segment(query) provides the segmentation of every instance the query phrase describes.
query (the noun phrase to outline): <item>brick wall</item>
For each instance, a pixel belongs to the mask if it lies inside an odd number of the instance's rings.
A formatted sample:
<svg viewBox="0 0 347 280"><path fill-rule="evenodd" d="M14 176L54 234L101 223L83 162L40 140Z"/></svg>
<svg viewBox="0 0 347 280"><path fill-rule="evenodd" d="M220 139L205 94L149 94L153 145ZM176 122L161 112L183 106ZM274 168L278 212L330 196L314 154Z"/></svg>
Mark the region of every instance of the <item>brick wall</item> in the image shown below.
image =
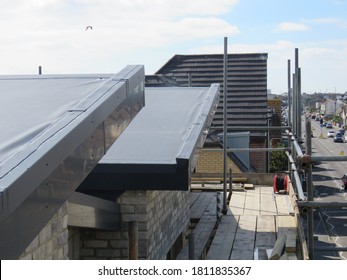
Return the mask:
<svg viewBox="0 0 347 280"><path fill-rule="evenodd" d="M196 173L219 173L219 174L223 173L224 163L223 164L224 159L222 150L214 152L215 151L207 151L201 150L200 152L198 161L196 169ZM233 162L229 157L227 160L227 165L228 167L231 163L232 165L232 172L235 173L239 173L241 172L237 165L233 163Z"/></svg>
<svg viewBox="0 0 347 280"><path fill-rule="evenodd" d="M265 173L266 171L266 163L267 165L266 158L266 152L250 152L250 160L251 164L255 169L257 173ZM251 141L250 146L250 148L266 148L266 142L264 141Z"/></svg>
<svg viewBox="0 0 347 280"><path fill-rule="evenodd" d="M219 151L214 152L212 151L207 151L201 150L200 152L198 161L196 169L196 173L216 173L223 174L223 153ZM255 168L256 172L262 173L266 172L266 152L254 152L250 151L250 164ZM232 165L232 173L243 173L234 162L229 158L227 160L227 166ZM250 148L265 148L266 146L264 141L252 141L250 144Z"/></svg>
<svg viewBox="0 0 347 280"><path fill-rule="evenodd" d="M72 258L89 259L129 259L129 243L128 222L134 221L138 221L138 255L139 259L156 259L154 260L166 259L168 254L181 234L187 230L189 222L189 193L185 191L126 191L117 200L121 207L121 231L107 231L84 229L76 229L71 232L70 240L75 240L71 243L80 243L79 252L76 253L76 245L75 252L71 254Z"/></svg>
<svg viewBox="0 0 347 280"><path fill-rule="evenodd" d="M25 260L61 260L68 259L68 239L67 216L67 201L57 212L36 237L26 249L18 259Z"/></svg>

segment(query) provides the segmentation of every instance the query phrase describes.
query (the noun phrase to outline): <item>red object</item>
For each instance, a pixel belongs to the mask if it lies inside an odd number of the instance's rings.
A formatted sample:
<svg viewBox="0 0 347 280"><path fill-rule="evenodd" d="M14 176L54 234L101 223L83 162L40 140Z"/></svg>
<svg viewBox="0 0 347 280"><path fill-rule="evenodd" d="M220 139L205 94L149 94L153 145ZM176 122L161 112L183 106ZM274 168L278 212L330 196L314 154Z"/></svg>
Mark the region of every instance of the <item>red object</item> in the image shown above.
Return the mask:
<svg viewBox="0 0 347 280"><path fill-rule="evenodd" d="M289 179L287 175L285 174L277 175L275 175L274 180L274 192L276 193L285 192L283 193L288 193L288 181Z"/></svg>

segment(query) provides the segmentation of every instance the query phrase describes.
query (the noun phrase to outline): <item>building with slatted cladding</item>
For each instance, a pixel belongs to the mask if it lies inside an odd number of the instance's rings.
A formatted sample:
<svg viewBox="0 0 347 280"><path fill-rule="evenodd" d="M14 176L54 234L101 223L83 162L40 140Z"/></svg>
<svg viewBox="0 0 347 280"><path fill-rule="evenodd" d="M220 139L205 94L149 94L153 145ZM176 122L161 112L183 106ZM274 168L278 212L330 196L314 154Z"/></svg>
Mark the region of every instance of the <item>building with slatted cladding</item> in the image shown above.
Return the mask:
<svg viewBox="0 0 347 280"><path fill-rule="evenodd" d="M247 53L245 54L228 54L227 113L227 120L228 126L236 127L259 126L267 126L267 61L268 55L265 53ZM208 86L213 83L220 83L221 88L220 101L211 127L222 131L223 121L223 64L224 62L222 54L210 54L208 55L176 55L157 71L155 75L164 76L170 78L181 86L191 86L195 87ZM253 132L252 136L260 136L258 132Z"/></svg>
<svg viewBox="0 0 347 280"><path fill-rule="evenodd" d="M243 54L228 54L227 89L227 126L235 133L235 128L240 127L243 131L248 127L263 127L268 125L267 98L267 65L268 53L245 53ZM220 100L211 125L210 133L217 135L223 131L223 84L224 54L200 54L198 55L175 55L156 72L155 75L146 75L146 86L168 86L169 81L174 82L175 86L183 86L201 87L208 86L214 83L220 83ZM250 155L250 160L254 170L265 173L267 157L265 152L252 152ZM250 147L261 148L266 148L266 131L250 130Z"/></svg>

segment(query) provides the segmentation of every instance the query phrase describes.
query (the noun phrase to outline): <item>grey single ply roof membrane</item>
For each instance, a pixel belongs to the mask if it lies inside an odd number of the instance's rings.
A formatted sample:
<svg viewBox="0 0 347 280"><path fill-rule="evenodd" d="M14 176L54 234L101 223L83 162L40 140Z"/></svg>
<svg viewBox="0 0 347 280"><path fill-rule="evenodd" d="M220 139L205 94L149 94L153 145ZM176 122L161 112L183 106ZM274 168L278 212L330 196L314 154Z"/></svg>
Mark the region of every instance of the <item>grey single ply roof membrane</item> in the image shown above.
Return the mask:
<svg viewBox="0 0 347 280"><path fill-rule="evenodd" d="M0 139L0 177L12 167L5 168L6 160L23 150L37 148L32 146L34 140L50 128L57 120L62 119L70 113L86 110L88 105L86 101L90 95L95 95L95 91L105 83L111 75L45 76L44 77L34 76L4 76L0 78L0 94L1 98L0 107L0 124L2 137ZM85 104L80 104L82 99ZM19 158L18 163L23 159Z"/></svg>
<svg viewBox="0 0 347 280"><path fill-rule="evenodd" d="M139 113L129 125L125 131L113 145L98 164L175 164L178 157L183 146L194 125L197 125L198 118L201 114L201 110L208 94L209 88L189 88L170 87L166 88L146 88L145 93L146 105Z"/></svg>

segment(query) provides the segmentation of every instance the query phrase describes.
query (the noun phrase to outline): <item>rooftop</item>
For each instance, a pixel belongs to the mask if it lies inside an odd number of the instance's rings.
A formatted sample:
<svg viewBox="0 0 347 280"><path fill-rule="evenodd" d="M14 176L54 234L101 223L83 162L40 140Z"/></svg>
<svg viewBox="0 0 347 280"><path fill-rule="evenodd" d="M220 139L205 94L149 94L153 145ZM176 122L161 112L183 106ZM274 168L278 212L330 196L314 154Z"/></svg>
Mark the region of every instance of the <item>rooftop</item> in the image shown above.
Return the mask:
<svg viewBox="0 0 347 280"><path fill-rule="evenodd" d="M84 193L91 193L114 192L133 189L182 190L189 190L189 177L196 164L197 157L196 152L204 143L213 114L218 102L219 92L219 85L213 84L209 87L200 87L196 88L182 87L145 88L146 105L107 153L100 161L96 167L77 190Z"/></svg>

